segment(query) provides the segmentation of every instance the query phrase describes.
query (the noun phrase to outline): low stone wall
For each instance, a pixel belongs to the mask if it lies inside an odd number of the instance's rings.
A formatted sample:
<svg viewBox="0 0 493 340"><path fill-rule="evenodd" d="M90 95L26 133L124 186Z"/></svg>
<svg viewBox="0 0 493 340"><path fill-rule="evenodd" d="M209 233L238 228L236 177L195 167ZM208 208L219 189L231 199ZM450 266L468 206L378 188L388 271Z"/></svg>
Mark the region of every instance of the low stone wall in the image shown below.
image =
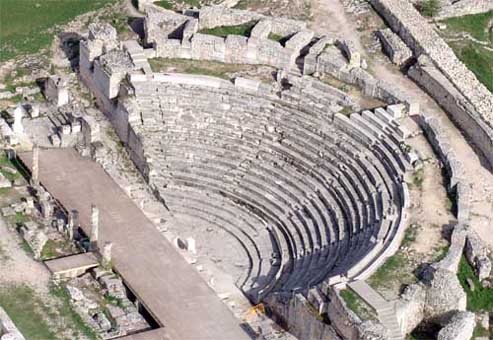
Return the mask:
<svg viewBox="0 0 493 340"><path fill-rule="evenodd" d="M446 269L457 274L459 266L459 263L462 257L467 235L468 231L467 226L462 224L458 224L454 229L451 236L450 245L449 249L445 257L441 260L433 265L433 267Z"/></svg>
<svg viewBox="0 0 493 340"><path fill-rule="evenodd" d="M416 65L409 70L409 76L414 80L422 87L447 111L454 122L459 125L472 142L477 146L477 151L479 151L490 164L493 164L493 128L489 126L477 115L473 115L471 107L463 96L459 93L442 73L425 57L421 57Z"/></svg>
<svg viewBox="0 0 493 340"><path fill-rule="evenodd" d="M229 8L222 6L207 6L201 8L199 12L199 25L200 29L207 28L211 28L223 26L234 26L254 21L267 20L271 23L271 33L282 36L286 36L306 29L307 25L306 22L284 18L274 17L268 17L253 11L242 10Z"/></svg>
<svg viewBox="0 0 493 340"><path fill-rule="evenodd" d="M444 165L447 172L447 176L449 180L449 191L456 193L458 183L466 176L462 164L458 159L450 144L450 138L438 119L434 117L426 117L425 115L421 115L420 120L420 124L430 144Z"/></svg>
<svg viewBox="0 0 493 340"><path fill-rule="evenodd" d="M465 246L465 254L468 261L475 269L477 277L481 281L490 277L492 270L492 263L490 257L490 252L486 244L479 236L475 231L469 229L468 233Z"/></svg>
<svg viewBox="0 0 493 340"><path fill-rule="evenodd" d="M412 57L412 52L397 35L387 28L388 29L382 29L377 31L377 37L381 40L382 48L384 52L395 65L401 66L405 65L409 62Z"/></svg>
<svg viewBox="0 0 493 340"><path fill-rule="evenodd" d="M183 38L175 39L171 39L166 35L149 36L148 38L153 44L156 53L156 57L189 59L236 64L268 65L282 69L288 69L296 67L296 59L299 55L302 48L309 43L314 33L310 31L300 31L288 40L284 47L278 42L267 38L259 37L247 37L235 35L228 35L226 38L194 32L190 32L191 38L187 39Z"/></svg>
<svg viewBox="0 0 493 340"><path fill-rule="evenodd" d="M493 2L486 0L462 0L446 6L443 6L438 15L436 19L443 19L453 17L457 17L467 15L485 13L489 11L493 11Z"/></svg>
<svg viewBox="0 0 493 340"><path fill-rule="evenodd" d="M24 336L22 335L8 315L2 307L0 305L0 339L4 340L25 340Z"/></svg>

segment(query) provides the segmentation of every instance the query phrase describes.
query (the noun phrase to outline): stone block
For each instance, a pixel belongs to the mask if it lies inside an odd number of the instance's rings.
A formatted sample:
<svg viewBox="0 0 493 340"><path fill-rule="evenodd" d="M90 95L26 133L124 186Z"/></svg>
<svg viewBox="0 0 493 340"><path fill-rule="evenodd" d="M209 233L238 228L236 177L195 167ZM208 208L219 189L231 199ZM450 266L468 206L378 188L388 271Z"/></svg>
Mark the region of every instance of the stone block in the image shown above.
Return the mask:
<svg viewBox="0 0 493 340"><path fill-rule="evenodd" d="M250 37L258 38L263 39L267 39L271 31L272 27L272 21L270 20L261 20L254 26L250 34Z"/></svg>
<svg viewBox="0 0 493 340"><path fill-rule="evenodd" d="M404 104L395 104L393 105L389 105L386 109L389 114L395 119L403 118L405 114L405 108Z"/></svg>
<svg viewBox="0 0 493 340"><path fill-rule="evenodd" d="M407 64L412 57L412 52L399 37L388 28L384 29L378 30L376 35L380 40L382 44L382 48L384 52L395 65L402 66Z"/></svg>

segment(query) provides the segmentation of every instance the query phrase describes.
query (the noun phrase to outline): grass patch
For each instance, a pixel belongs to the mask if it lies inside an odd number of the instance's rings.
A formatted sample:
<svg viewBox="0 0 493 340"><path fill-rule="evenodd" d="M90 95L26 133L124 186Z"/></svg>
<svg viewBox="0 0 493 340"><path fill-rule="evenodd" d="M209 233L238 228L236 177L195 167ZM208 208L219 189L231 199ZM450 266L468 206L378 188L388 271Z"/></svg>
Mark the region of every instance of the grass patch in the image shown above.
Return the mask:
<svg viewBox="0 0 493 340"><path fill-rule="evenodd" d="M484 328L480 325L477 325L474 330L473 335L473 339L480 337L485 337L491 339L490 335L492 335L490 331L490 330Z"/></svg>
<svg viewBox="0 0 493 340"><path fill-rule="evenodd" d="M375 313L362 299L349 289L339 291L340 295L346 304L346 306L356 314L360 319L365 320L376 320L377 318Z"/></svg>
<svg viewBox="0 0 493 340"><path fill-rule="evenodd" d="M26 339L33 340L45 340L56 339L55 335L45 320L44 320L39 307L42 303L31 288L23 285L21 286L9 286L0 288L0 304L5 310L9 316Z"/></svg>
<svg viewBox="0 0 493 340"><path fill-rule="evenodd" d="M449 42L449 45L453 50L457 57L461 60L490 91L493 91L493 52L487 49L483 46L467 39L463 39L465 40ZM489 42L489 47L493 48L493 32L488 30L488 22L493 19L493 11L490 12L447 19L442 21L448 28L440 33L445 37L453 37L458 33L464 32L469 34L476 39L485 42Z"/></svg>
<svg viewBox="0 0 493 340"><path fill-rule="evenodd" d="M16 177L12 179L16 179L19 178L19 175L27 179L30 178L30 175L26 168L23 166L17 158L10 160L5 153L2 153L0 157L0 167L8 167L17 171L16 175L12 174L10 174Z"/></svg>
<svg viewBox="0 0 493 340"><path fill-rule="evenodd" d="M22 249L29 255L33 255L34 253L32 249L28 243L23 239L21 243L20 244L21 249Z"/></svg>
<svg viewBox="0 0 493 340"><path fill-rule="evenodd" d="M440 0L423 0L419 2L417 7L421 14L428 17L433 17L437 15L440 10L441 7Z"/></svg>
<svg viewBox="0 0 493 340"><path fill-rule="evenodd" d="M243 71L250 69L250 65L243 65L231 64L209 61L200 61L200 62L192 60L180 59L155 58L149 60L150 65L153 72L165 72L169 70L175 72L193 74L207 75L221 78L229 80L232 78L228 74L241 71Z"/></svg>
<svg viewBox="0 0 493 340"><path fill-rule="evenodd" d="M475 274L473 269L467 261L464 256L461 259L459 266L458 277L461 284L467 295L467 309L473 312L484 311L489 311L493 310L493 288L484 288L479 281ZM467 282L467 278L473 281L474 291L470 288Z"/></svg>
<svg viewBox="0 0 493 340"><path fill-rule="evenodd" d="M200 8L201 6L200 1L198 0L177 0L173 1L167 0L160 0L153 3L156 5L169 10L175 10L176 8L176 4L185 5L189 6L190 7Z"/></svg>
<svg viewBox="0 0 493 340"><path fill-rule="evenodd" d="M87 338L93 340L99 339L95 331L83 321L79 314L72 309L70 302L70 297L64 285L60 284L61 285L51 285L50 290L51 295L55 297L60 301L61 305L59 308L60 315L64 316L70 320L76 331L80 332Z"/></svg>
<svg viewBox="0 0 493 340"><path fill-rule="evenodd" d="M279 42L281 43L284 39L284 36L278 35L279 34L269 33L268 38L268 39Z"/></svg>
<svg viewBox="0 0 493 340"><path fill-rule="evenodd" d="M233 26L222 26L211 28L206 29L202 29L199 33L217 36L221 37L225 37L228 35L238 35L242 36L249 37L251 31L257 22L256 21L252 21L247 23Z"/></svg>
<svg viewBox="0 0 493 340"><path fill-rule="evenodd" d="M415 187L419 189L421 189L424 181L424 172L422 168L418 169L420 170L416 170L412 176L412 179L411 184Z"/></svg>
<svg viewBox="0 0 493 340"><path fill-rule="evenodd" d="M432 262L437 262L443 259L447 254L450 246L448 243L437 247L433 250L432 258Z"/></svg>
<svg viewBox="0 0 493 340"><path fill-rule="evenodd" d="M112 305L117 306L121 308L125 308L126 307L122 299L106 294L104 297L105 302Z"/></svg>
<svg viewBox="0 0 493 340"><path fill-rule="evenodd" d="M29 218L24 214L20 212L17 212L14 217L15 223L18 224L24 224L29 221Z"/></svg>
<svg viewBox="0 0 493 340"><path fill-rule="evenodd" d="M30 0L0 0L0 61L4 61L15 57L19 55L35 53L41 49L49 46L59 26L68 22L77 16L86 12L98 9L109 3L117 2L114 0L52 0L48 1Z"/></svg>
<svg viewBox="0 0 493 340"><path fill-rule="evenodd" d="M173 10L174 8L174 4L169 1L165 0L161 0L161 1L154 2L154 4L161 7L169 10Z"/></svg>
<svg viewBox="0 0 493 340"><path fill-rule="evenodd" d="M451 31L460 32L467 32L477 40L493 42L493 33L489 33L486 28L489 20L493 19L493 11L479 14L460 16L462 17L451 18L441 21L447 25L447 30Z"/></svg>
<svg viewBox="0 0 493 340"><path fill-rule="evenodd" d="M12 188L0 188L0 196L5 196L9 194L11 192Z"/></svg>
<svg viewBox="0 0 493 340"><path fill-rule="evenodd" d="M484 84L490 91L493 91L493 52L485 49L479 45L472 42L468 42L466 43L450 43L450 45L459 59L473 72L480 82Z"/></svg>
<svg viewBox="0 0 493 340"><path fill-rule="evenodd" d="M445 206L448 211L452 211L453 207L454 207L454 203L453 202L450 198L450 197L447 196L445 200Z"/></svg>
<svg viewBox="0 0 493 340"><path fill-rule="evenodd" d="M419 227L419 225L415 224L411 224L405 231L404 236L402 241L401 244L402 247L408 247L413 243L415 242L417 235Z"/></svg>
<svg viewBox="0 0 493 340"><path fill-rule="evenodd" d="M417 278L409 267L409 262L405 255L401 252L397 252L396 254L388 258L384 264L380 266L376 272L368 279L368 283L375 289L382 288L392 288L396 282L400 283L402 285L410 284L416 282Z"/></svg>
<svg viewBox="0 0 493 340"><path fill-rule="evenodd" d="M45 260L48 259L58 257L60 254L58 250L61 246L63 246L60 241L48 240L45 244L41 252L41 259Z"/></svg>
<svg viewBox="0 0 493 340"><path fill-rule="evenodd" d="M113 12L112 10L111 14L107 15L101 17L101 20L110 24L115 28L118 34L131 31L130 27L128 23L129 18L124 13L120 12Z"/></svg>
<svg viewBox="0 0 493 340"><path fill-rule="evenodd" d="M338 112L348 117L353 113L354 113L354 110L350 107L347 106L343 107L341 111Z"/></svg>

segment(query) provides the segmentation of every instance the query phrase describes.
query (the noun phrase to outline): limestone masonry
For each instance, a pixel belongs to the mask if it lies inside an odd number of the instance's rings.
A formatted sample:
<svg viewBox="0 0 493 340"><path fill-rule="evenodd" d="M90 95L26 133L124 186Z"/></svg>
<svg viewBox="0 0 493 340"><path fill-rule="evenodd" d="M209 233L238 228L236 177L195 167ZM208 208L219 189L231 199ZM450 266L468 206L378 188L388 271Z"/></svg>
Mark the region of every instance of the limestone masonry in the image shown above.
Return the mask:
<svg viewBox="0 0 493 340"><path fill-rule="evenodd" d="M95 14L94 20L83 17L64 32L51 45L58 66L39 79L43 100L28 86L17 90L24 100L6 107L0 118L0 138L6 150L0 163L1 213L5 219L5 231L14 233L31 250L20 263L47 272L46 286L65 292L74 316L102 339L144 340L230 340L235 339L284 340L398 340L418 336L443 340L468 340L480 333L490 333L491 311L486 311L493 284L491 224L493 217L493 95L458 58L437 32L445 24L423 18L416 9L421 3L405 0L305 1L307 22L275 16L286 3L226 1L218 5L189 6L187 1L158 3L175 7L170 11L149 0L119 2ZM18 322L15 308L0 306L0 340L23 340L24 322ZM465 11L482 13L492 6L481 0L445 1L441 2L440 18ZM120 17L113 17L114 28L102 14L121 10L132 16L124 30L119 23ZM13 260L4 256L3 237L0 246L0 271ZM0 65L0 80L13 77L6 65ZM0 106L16 97L1 92ZM263 13L235 8L249 6ZM484 31L491 33L493 18Z"/></svg>

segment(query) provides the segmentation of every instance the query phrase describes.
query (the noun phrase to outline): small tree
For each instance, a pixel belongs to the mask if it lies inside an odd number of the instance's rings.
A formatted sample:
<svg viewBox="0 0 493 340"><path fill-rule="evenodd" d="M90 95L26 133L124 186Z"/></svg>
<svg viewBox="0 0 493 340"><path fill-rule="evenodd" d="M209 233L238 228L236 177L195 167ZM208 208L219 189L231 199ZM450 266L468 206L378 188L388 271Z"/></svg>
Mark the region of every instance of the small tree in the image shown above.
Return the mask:
<svg viewBox="0 0 493 340"><path fill-rule="evenodd" d="M419 3L419 9L420 11L424 16L433 17L437 15L441 7L441 5L440 0L424 0Z"/></svg>

